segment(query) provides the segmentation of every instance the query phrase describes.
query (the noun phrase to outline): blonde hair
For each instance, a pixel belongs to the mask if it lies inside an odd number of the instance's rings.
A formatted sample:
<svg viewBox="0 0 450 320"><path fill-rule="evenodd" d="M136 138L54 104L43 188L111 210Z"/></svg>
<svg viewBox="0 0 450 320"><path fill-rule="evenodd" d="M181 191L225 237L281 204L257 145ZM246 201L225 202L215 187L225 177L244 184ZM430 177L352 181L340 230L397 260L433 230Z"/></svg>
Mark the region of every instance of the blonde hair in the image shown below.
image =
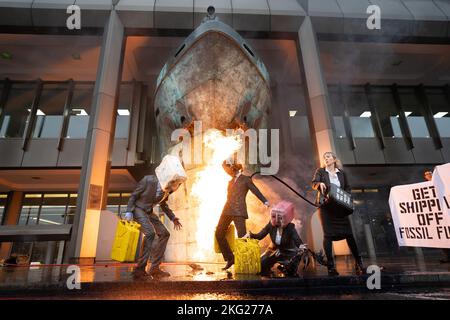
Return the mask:
<svg viewBox="0 0 450 320"><path fill-rule="evenodd" d="M342 169L342 164L340 160L335 153L331 151L328 151L323 154L323 157L324 159L326 155L331 155L336 162L335 163L335 167L338 169Z"/></svg>

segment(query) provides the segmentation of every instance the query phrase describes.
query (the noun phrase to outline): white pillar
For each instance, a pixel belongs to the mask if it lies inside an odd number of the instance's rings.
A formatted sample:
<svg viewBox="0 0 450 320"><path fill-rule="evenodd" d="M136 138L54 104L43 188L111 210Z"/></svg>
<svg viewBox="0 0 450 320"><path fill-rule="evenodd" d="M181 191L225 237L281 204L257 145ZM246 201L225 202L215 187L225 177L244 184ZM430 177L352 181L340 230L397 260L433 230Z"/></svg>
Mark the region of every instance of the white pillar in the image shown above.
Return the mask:
<svg viewBox="0 0 450 320"><path fill-rule="evenodd" d="M111 163L111 157L114 135L117 110L116 99L118 86L121 79L121 67L123 60L124 27L116 12L112 10L104 31L95 87L88 130L80 179L80 184L78 194L76 215L75 215L71 241L69 247L68 257L80 261L87 260L92 261L96 255L101 210L106 205L108 185Z"/></svg>
<svg viewBox="0 0 450 320"><path fill-rule="evenodd" d="M325 152L330 151L336 152L333 137L333 130L329 98L326 81L321 64L320 55L316 35L310 17L306 16L298 32L298 37L301 59L303 63L303 70L306 82L307 93L306 98L310 109L309 114L311 122L310 124L313 141L317 155L318 162L322 163L322 156ZM310 221L312 221L309 232L313 233L308 238L313 240L312 247L316 250L323 249L322 237L318 236L322 234L317 212L316 212ZM341 255L349 253L349 249L346 242L335 242L334 249L336 255Z"/></svg>

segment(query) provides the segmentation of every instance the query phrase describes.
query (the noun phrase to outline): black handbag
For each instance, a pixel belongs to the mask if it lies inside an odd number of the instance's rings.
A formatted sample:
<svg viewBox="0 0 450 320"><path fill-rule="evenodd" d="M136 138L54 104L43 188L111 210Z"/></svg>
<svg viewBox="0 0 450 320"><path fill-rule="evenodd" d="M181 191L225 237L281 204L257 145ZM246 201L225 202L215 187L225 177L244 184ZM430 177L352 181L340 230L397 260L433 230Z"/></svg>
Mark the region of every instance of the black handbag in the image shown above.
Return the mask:
<svg viewBox="0 0 450 320"><path fill-rule="evenodd" d="M322 197L323 199L321 202L321 207L325 207L331 212L336 215L345 217L353 213L354 209L353 200L351 194L339 187L334 184L330 184L330 188L327 188L327 193L326 197Z"/></svg>

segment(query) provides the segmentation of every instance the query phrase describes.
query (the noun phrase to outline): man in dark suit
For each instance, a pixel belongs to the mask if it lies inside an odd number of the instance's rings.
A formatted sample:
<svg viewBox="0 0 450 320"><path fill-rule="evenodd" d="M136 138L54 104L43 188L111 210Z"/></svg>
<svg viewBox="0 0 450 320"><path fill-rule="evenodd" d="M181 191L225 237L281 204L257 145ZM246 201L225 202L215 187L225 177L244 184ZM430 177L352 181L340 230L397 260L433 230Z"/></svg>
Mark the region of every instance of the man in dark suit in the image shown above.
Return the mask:
<svg viewBox="0 0 450 320"><path fill-rule="evenodd" d="M180 230L182 226L179 220L175 215L166 202L170 194L178 189L183 181L170 181L164 190L155 175L146 175L138 184L136 188L131 195L129 200L125 217L128 220L133 219L141 225L141 230L145 236L143 250L142 254L139 258L137 267L135 271L135 276L143 276L148 275L145 270L149 259L151 259L151 267L149 273L153 278L158 278L170 276L170 274L160 269L160 265L162 261L170 235L168 230L153 211L153 207L158 204L162 210L173 223L175 230ZM157 242L153 244L156 234L158 237Z"/></svg>
<svg viewBox="0 0 450 320"><path fill-rule="evenodd" d="M245 236L246 232L246 219L248 219L246 200L246 196L249 190L262 202L267 206L269 206L268 201L254 184L251 177L242 174L242 165L238 164L229 164L224 161L223 166L224 170L232 177L228 185L227 200L225 204L215 232L216 239L225 261L227 261L226 266L222 269L227 270L234 264L234 255L226 239L226 233L231 222L234 222L237 232L239 238Z"/></svg>

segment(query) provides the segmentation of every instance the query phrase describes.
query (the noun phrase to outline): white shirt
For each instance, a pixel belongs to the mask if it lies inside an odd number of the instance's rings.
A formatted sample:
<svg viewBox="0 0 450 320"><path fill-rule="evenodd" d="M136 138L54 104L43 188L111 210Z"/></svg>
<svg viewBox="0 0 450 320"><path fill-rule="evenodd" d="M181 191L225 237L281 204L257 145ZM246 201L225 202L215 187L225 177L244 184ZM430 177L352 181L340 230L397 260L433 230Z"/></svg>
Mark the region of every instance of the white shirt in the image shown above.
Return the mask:
<svg viewBox="0 0 450 320"><path fill-rule="evenodd" d="M325 168L329 175L330 183L334 184L339 187L341 187L340 181L339 181L337 173L341 171L340 170L336 168L334 172L329 171L328 168Z"/></svg>
<svg viewBox="0 0 450 320"><path fill-rule="evenodd" d="M280 228L277 228L277 232L275 241L276 245L280 245L281 243L282 232L280 232Z"/></svg>

